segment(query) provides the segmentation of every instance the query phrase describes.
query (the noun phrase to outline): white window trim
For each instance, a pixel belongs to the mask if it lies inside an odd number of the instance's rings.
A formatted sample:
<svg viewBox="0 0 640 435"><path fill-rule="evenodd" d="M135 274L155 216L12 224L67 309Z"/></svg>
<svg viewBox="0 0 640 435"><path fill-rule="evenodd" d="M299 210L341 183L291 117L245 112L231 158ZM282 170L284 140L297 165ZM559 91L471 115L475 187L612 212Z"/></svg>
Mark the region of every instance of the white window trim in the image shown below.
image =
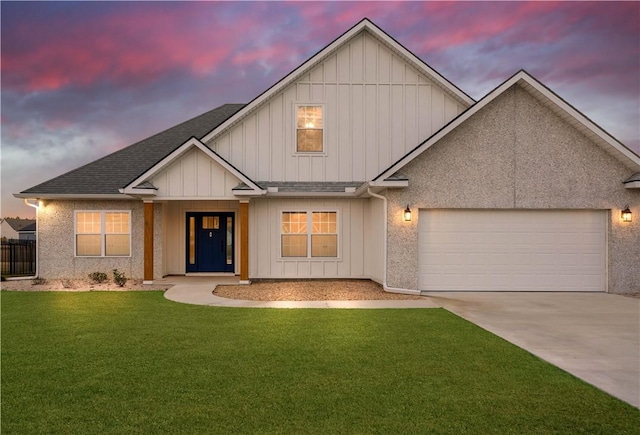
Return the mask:
<svg viewBox="0 0 640 435"><path fill-rule="evenodd" d="M342 257L342 245L341 241L342 237L341 212L340 208L306 207L292 207L288 208L283 208L279 210L278 229L278 261L331 261L329 262L341 261ZM334 257L315 257L311 256L311 251L312 221L312 212L336 212L336 217L337 255ZM302 257L286 256L282 256L282 235L285 235L282 231L282 218L284 212L303 212L307 213L307 256Z"/></svg>
<svg viewBox="0 0 640 435"><path fill-rule="evenodd" d="M73 235L74 257L81 258L132 258L132 227L131 210L74 210ZM100 231L101 249L101 254L93 256L85 255L78 255L77 250L77 238L78 234L77 229L77 219L78 213L100 213L101 233ZM106 255L106 249L105 236L107 235L106 230L106 213L125 213L129 215L129 255ZM120 233L112 233L116 235Z"/></svg>
<svg viewBox="0 0 640 435"><path fill-rule="evenodd" d="M327 124L326 105L323 103L310 103L312 102L304 103L299 102L294 104L293 115L293 155L296 156L312 157L317 156L326 156L327 154L326 150ZM298 129L297 124L298 119L297 116L299 107L321 107L322 109L323 132L322 151L298 151L297 146L297 133Z"/></svg>

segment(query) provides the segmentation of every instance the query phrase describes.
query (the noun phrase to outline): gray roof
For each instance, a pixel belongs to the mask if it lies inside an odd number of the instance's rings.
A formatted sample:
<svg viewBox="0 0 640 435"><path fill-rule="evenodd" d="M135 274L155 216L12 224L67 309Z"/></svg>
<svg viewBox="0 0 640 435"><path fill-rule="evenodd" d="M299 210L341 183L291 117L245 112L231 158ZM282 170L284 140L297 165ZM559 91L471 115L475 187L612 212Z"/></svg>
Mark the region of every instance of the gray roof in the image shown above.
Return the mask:
<svg viewBox="0 0 640 435"><path fill-rule="evenodd" d="M255 183L263 188L267 189L270 187L278 188L278 192L345 192L345 188L358 188L364 183L363 181L349 182L288 182L258 181Z"/></svg>
<svg viewBox="0 0 640 435"><path fill-rule="evenodd" d="M124 187L151 168L193 136L200 139L206 135L242 108L245 104L226 104L175 126L88 164L21 192L21 194L120 194L119 189Z"/></svg>
<svg viewBox="0 0 640 435"><path fill-rule="evenodd" d="M35 231L36 220L32 219L10 218L5 218L4 221L6 221L9 226L14 230L18 232L27 231Z"/></svg>
<svg viewBox="0 0 640 435"><path fill-rule="evenodd" d="M34 220L34 222L26 226L17 232L35 232L36 230L36 223Z"/></svg>
<svg viewBox="0 0 640 435"><path fill-rule="evenodd" d="M624 181L624 183L628 183L640 181L640 172L634 174Z"/></svg>

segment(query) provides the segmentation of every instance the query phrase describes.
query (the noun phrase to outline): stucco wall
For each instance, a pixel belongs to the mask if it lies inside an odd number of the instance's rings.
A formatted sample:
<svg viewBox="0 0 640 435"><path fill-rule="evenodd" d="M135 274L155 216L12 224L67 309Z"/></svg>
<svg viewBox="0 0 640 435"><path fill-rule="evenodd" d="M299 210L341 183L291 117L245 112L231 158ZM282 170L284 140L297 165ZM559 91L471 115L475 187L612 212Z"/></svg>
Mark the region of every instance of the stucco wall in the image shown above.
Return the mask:
<svg viewBox="0 0 640 435"><path fill-rule="evenodd" d="M640 190L625 189L622 183L633 172L551 111L519 86L514 86L473 116L462 125L403 168L402 173L409 178L409 188L389 190L384 193L389 199L388 218L390 223L388 234L388 286L416 289L418 266L418 225L420 208L534 209L598 209L611 210L608 232L608 291L614 293L640 292ZM620 211L627 203L634 212L634 223L620 222ZM414 217L411 222L402 222L401 213L408 203L412 209Z"/></svg>
<svg viewBox="0 0 640 435"><path fill-rule="evenodd" d="M125 273L128 278L143 279L143 226L144 218L143 203L139 201L52 201L46 200L38 212L38 232L39 276L48 279L82 279L92 272L105 272L111 279L113 268ZM98 211L107 210L131 210L132 251L130 257L75 257L74 241L75 237L74 224L74 214L75 210L94 210ZM162 249L161 237L156 237L156 249ZM158 210L156 214L156 222L160 222Z"/></svg>

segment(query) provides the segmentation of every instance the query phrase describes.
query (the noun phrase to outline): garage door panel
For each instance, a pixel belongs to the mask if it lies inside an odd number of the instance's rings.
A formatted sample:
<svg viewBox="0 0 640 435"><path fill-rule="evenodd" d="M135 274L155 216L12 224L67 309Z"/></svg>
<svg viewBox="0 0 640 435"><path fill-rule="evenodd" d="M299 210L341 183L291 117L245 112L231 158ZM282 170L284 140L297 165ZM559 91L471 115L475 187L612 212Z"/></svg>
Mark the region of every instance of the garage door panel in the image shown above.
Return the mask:
<svg viewBox="0 0 640 435"><path fill-rule="evenodd" d="M419 286L420 290L487 291L606 291L606 212L587 210L420 210L419 229Z"/></svg>

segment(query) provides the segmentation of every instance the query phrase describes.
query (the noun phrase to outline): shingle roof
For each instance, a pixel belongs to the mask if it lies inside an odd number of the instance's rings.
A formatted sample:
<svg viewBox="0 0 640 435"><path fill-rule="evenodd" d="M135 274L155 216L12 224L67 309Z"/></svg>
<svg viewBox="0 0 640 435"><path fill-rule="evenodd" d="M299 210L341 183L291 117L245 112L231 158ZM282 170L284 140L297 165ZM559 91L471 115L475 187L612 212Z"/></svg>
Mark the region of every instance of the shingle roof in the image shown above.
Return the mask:
<svg viewBox="0 0 640 435"><path fill-rule="evenodd" d="M624 181L624 183L627 183L636 182L640 181L640 172L634 174Z"/></svg>
<svg viewBox="0 0 640 435"><path fill-rule="evenodd" d="M346 188L356 188L361 186L365 181L353 182L283 182L263 181L259 181L255 183L264 188L277 188L279 192L321 192L325 193L327 192L344 193Z"/></svg>
<svg viewBox="0 0 640 435"><path fill-rule="evenodd" d="M88 164L21 192L23 194L119 194L119 189L130 183L192 137L200 139L242 108L245 104L226 104L166 130Z"/></svg>
<svg viewBox="0 0 640 435"><path fill-rule="evenodd" d="M35 232L36 230L36 223L34 220L34 222L22 228L19 232Z"/></svg>
<svg viewBox="0 0 640 435"><path fill-rule="evenodd" d="M22 231L35 231L36 221L32 219L10 218L5 218L5 220L10 227L14 230L19 232ZM33 225L33 229L28 228Z"/></svg>

